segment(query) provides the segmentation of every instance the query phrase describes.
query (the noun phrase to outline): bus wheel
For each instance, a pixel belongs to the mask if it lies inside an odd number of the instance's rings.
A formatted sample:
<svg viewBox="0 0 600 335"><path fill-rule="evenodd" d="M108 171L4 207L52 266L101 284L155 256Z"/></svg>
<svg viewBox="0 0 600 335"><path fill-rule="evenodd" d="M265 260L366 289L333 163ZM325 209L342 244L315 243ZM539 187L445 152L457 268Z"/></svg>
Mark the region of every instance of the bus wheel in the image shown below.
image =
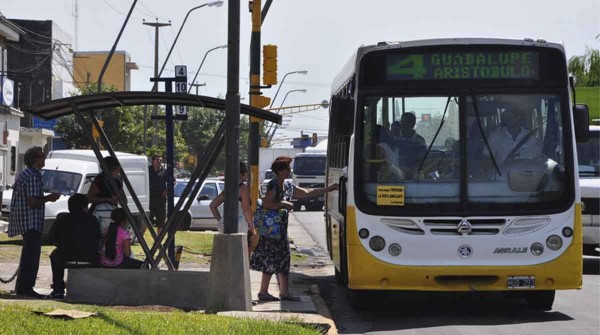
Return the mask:
<svg viewBox="0 0 600 335"><path fill-rule="evenodd" d="M369 291L357 290L353 290L349 288L348 289L348 297L350 304L350 306L354 309L368 309L370 306L370 300L368 296Z"/></svg>
<svg viewBox="0 0 600 335"><path fill-rule="evenodd" d="M551 310L554 301L555 295L555 290L550 290L548 291L536 291L526 292L526 299L527 305L531 308L539 310L546 311Z"/></svg>
<svg viewBox="0 0 600 335"><path fill-rule="evenodd" d="M302 205L300 204L294 203L293 208L293 210L297 212L301 211Z"/></svg>

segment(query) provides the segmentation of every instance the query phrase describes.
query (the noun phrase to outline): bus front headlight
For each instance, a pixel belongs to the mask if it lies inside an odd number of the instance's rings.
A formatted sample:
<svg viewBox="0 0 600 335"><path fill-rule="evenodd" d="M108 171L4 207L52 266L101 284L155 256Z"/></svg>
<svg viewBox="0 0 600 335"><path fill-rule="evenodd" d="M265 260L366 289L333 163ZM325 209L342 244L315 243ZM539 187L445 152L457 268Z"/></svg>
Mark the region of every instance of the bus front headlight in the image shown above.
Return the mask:
<svg viewBox="0 0 600 335"><path fill-rule="evenodd" d="M560 249L562 247L563 243L562 239L557 235L552 235L548 237L546 241L546 244L548 248L555 251Z"/></svg>

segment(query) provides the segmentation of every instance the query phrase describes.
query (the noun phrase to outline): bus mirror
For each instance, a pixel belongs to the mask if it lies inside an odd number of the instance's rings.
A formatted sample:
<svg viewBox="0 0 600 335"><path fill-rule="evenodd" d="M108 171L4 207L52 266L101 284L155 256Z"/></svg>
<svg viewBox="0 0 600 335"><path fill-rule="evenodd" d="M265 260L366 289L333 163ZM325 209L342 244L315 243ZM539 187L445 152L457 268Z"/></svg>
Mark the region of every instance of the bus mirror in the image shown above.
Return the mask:
<svg viewBox="0 0 600 335"><path fill-rule="evenodd" d="M576 104L574 110L574 117L575 133L576 141L579 143L587 142L589 138L589 110L587 105L583 104Z"/></svg>

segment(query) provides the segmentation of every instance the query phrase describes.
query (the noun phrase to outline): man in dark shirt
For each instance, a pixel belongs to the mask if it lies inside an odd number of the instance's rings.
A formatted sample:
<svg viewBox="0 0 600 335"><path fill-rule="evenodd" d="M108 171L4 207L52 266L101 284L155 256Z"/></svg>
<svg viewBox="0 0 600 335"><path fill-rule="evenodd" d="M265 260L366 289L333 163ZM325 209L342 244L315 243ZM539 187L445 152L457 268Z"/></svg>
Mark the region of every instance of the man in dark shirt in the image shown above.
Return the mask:
<svg viewBox="0 0 600 335"><path fill-rule="evenodd" d="M88 213L88 198L82 194L75 194L69 198L68 202L69 212L59 215L52 229L52 234L54 242L57 247L50 255L53 277L52 292L49 298L58 299L62 299L64 295L65 284L64 279L65 262L70 261L80 261L98 264L99 250L101 234L100 231L100 225L96 217Z"/></svg>
<svg viewBox="0 0 600 335"><path fill-rule="evenodd" d="M152 164L149 168L150 199L150 219L153 220L154 224L158 229L159 234L165 223L166 216L167 178L166 170L162 169L162 158L158 155L154 155L152 158Z"/></svg>

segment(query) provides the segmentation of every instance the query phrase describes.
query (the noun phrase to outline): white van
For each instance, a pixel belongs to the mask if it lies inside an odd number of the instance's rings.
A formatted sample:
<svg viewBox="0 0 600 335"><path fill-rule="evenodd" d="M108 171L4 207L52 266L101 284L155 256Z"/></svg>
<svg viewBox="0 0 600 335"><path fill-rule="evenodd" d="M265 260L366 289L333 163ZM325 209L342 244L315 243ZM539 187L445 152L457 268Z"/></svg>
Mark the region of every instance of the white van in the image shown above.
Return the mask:
<svg viewBox="0 0 600 335"><path fill-rule="evenodd" d="M56 150L49 153L45 162L45 166L42 171L44 188L48 193L55 192L62 193L61 197L55 202L46 203L43 237L47 237L54 222L59 214L68 212L68 198L75 193L87 194L94 177L101 172L100 166L92 150ZM149 213L149 165L147 157L127 153L115 152L145 212ZM7 221L12 195L12 190L3 192L2 207L2 218ZM128 206L136 219L138 226L141 221L138 210L130 194L124 186L128 201ZM103 158L109 155L107 151L102 151Z"/></svg>
<svg viewBox="0 0 600 335"><path fill-rule="evenodd" d="M590 139L586 142L577 144L580 189L583 206L582 210L583 214L582 220L583 228L583 234L584 254L593 255L599 254L595 249L600 246L600 217L599 213L600 199L600 126L590 126Z"/></svg>
<svg viewBox="0 0 600 335"><path fill-rule="evenodd" d="M323 188L325 184L325 176L327 153L321 149L319 149L307 148L305 153L300 153L296 155L293 161L293 181L296 186L304 188ZM300 211L302 206L304 205L307 211L318 211L323 209L324 203L324 196L318 196L316 197L309 197L300 199L292 198L292 202L294 207L294 211Z"/></svg>

